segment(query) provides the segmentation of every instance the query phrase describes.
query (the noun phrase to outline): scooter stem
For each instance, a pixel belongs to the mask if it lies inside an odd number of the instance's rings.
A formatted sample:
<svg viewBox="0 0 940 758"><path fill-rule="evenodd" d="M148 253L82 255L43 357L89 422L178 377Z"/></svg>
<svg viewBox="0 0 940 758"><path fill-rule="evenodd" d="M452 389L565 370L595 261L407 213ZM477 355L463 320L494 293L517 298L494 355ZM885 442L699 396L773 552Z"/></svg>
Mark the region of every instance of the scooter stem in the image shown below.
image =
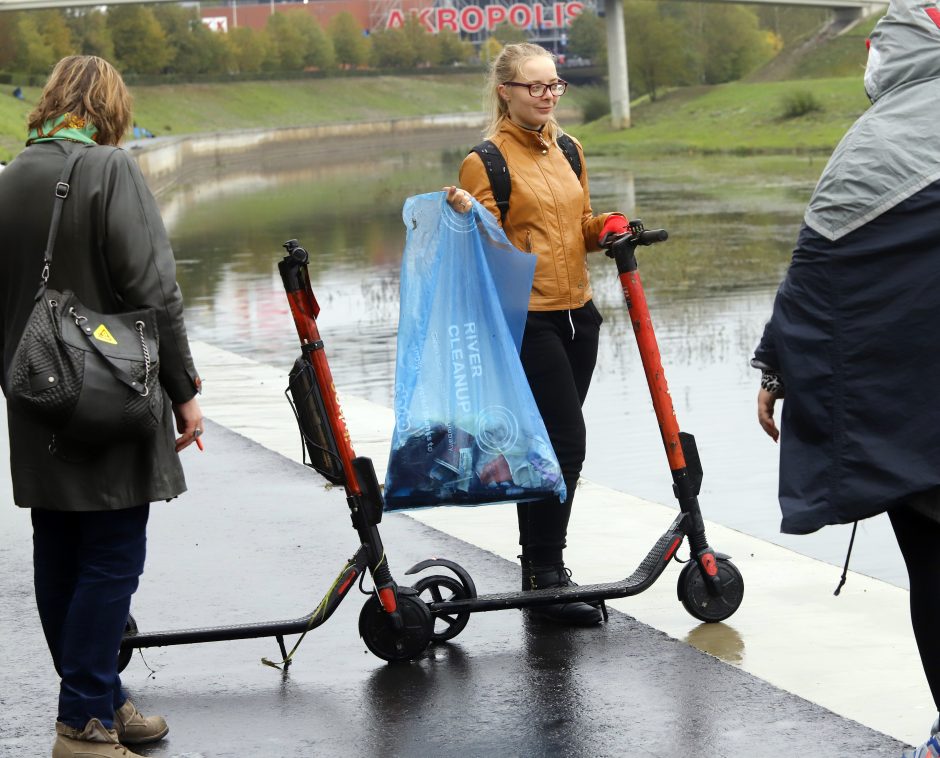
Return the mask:
<svg viewBox="0 0 940 758"><path fill-rule="evenodd" d="M368 564L372 573L377 595L394 628L402 629L403 621L398 610L398 591L388 567L377 525L381 521L382 498L371 461L356 458L317 324L319 306L313 293L308 270L309 254L294 239L284 244L287 253L278 266L304 357L313 369L325 411L342 469L342 479L351 513L352 522L368 552Z"/></svg>
<svg viewBox="0 0 940 758"><path fill-rule="evenodd" d="M349 496L362 495L362 487L351 463L356 456L351 443L351 438L338 399L334 383L316 320L320 309L312 290L307 265L308 253L293 240L285 244L289 254L278 264L296 330L304 353L314 370L318 385L321 389L327 417L337 448L343 471L345 488Z"/></svg>
<svg viewBox="0 0 940 758"><path fill-rule="evenodd" d="M721 593L714 551L708 546L697 496L701 480L701 472L694 440L691 436L680 432L646 298L639 273L635 251L638 244L649 244L666 239L665 231L645 231L639 221L631 234L615 242L607 253L616 260L620 282L630 316L660 431L673 479L675 495L682 511L691 516L687 533L692 554L703 570L710 593L717 596ZM697 470L691 470L687 462L683 442L688 445Z"/></svg>
<svg viewBox="0 0 940 758"><path fill-rule="evenodd" d="M670 468L674 472L686 468L686 462L680 438L680 432L662 363L661 356L653 328L652 322L635 255L635 245L625 241L614 247L614 257L617 264L620 283L630 316L640 355Z"/></svg>

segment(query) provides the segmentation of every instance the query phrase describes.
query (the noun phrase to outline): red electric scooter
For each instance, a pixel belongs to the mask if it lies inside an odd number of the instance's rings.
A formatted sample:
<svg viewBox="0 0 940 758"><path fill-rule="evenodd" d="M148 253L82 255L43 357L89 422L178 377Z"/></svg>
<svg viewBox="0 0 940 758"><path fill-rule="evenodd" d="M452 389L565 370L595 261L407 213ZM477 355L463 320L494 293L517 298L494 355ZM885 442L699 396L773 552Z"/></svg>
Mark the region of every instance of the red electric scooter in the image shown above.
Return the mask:
<svg viewBox="0 0 940 758"><path fill-rule="evenodd" d="M418 578L411 587L399 585L392 577L378 528L382 517L382 494L370 459L356 457L336 394L317 323L319 307L311 287L308 271L309 254L294 239L286 243L287 254L278 265L303 351L290 374L288 391L304 441L309 464L329 481L344 486L354 528L361 543L313 613L294 620L140 634L132 617L120 650L120 669L126 667L134 648L272 636L278 641L286 669L290 661L283 639L286 634L303 634L326 622L352 587L369 573L374 587L359 616L359 632L370 651L387 662L417 658L431 642L443 642L457 636L466 626L472 613L577 601L598 604L607 620L605 600L635 595L649 588L662 574L687 536L692 556L678 576L678 597L688 612L700 621L717 622L729 618L743 602L743 577L727 555L715 552L708 544L697 498L703 476L693 436L679 431L637 266L635 248L666 240L664 230L646 230L638 220L630 223L630 232L613 240L606 253L616 262L667 455L680 512L630 577L614 582L479 595L467 570L452 561L435 557L418 563L404 573L409 576L433 568L446 569L450 574L434 573Z"/></svg>
<svg viewBox="0 0 940 758"><path fill-rule="evenodd" d="M650 587L674 557L684 538L688 538L691 556L678 576L677 594L684 607L693 617L706 622L720 622L731 616L742 603L744 585L741 573L727 555L715 552L708 544L698 498L702 480L702 471L694 436L680 431L662 365L661 358L638 269L636 248L664 241L669 237L665 230L646 230L640 220L630 221L630 231L609 241L606 254L615 260L627 307L629 311L672 476L674 493L679 503L680 513L633 573L622 581L477 596L472 581L463 569L448 560L432 559L421 562L404 573L411 574L436 566L447 568L455 574L459 582L446 575L433 575L419 579L414 585L436 620L432 640L440 641L452 638L464 628L471 613L508 608L532 607L540 604L578 601L598 603L607 619L605 600L636 595Z"/></svg>
<svg viewBox="0 0 940 758"><path fill-rule="evenodd" d="M305 616L287 620L143 633L139 631L135 619L130 615L118 658L119 671L127 667L134 649L196 643L267 637L274 637L279 646L285 671L292 661L284 642L285 635L303 635L326 622L352 588L368 574L374 587L360 615L360 627L370 649L385 660L412 659L429 645L435 621L415 588L398 586L391 575L378 528L383 513L381 492L371 459L355 455L339 403L316 320L320 310L310 284L307 252L292 239L283 246L288 250L278 266L302 350L291 371L286 394L294 410L311 466L330 482L344 487L353 527L359 535L360 547L342 568L315 610Z"/></svg>

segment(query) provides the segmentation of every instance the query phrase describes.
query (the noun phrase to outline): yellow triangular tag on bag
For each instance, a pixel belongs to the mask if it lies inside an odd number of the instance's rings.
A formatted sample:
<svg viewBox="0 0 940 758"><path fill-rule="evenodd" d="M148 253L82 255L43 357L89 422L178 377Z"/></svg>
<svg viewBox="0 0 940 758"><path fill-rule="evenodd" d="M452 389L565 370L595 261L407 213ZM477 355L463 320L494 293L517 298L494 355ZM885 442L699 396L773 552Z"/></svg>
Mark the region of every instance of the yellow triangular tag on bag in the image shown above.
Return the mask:
<svg viewBox="0 0 940 758"><path fill-rule="evenodd" d="M100 324L94 332L93 336L100 341L115 345L119 344L117 342L104 324Z"/></svg>

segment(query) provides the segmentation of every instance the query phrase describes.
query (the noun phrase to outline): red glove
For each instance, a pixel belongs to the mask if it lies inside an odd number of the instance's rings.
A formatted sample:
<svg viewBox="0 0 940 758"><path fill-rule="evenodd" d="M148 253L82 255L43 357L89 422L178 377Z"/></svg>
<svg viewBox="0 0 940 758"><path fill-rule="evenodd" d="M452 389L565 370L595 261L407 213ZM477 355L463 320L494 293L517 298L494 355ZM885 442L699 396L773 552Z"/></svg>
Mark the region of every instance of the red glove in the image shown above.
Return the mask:
<svg viewBox="0 0 940 758"><path fill-rule="evenodd" d="M610 243L614 237L629 233L629 223L624 215L617 213L613 213L608 216L600 233L599 238L599 244L603 247Z"/></svg>

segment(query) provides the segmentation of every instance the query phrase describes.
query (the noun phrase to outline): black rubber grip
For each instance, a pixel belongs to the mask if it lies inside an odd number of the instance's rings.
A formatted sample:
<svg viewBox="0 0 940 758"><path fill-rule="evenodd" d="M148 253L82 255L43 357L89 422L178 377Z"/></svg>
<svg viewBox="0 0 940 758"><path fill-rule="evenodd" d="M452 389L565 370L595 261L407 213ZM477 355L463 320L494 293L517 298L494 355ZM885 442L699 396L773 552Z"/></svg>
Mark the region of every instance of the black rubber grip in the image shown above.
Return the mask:
<svg viewBox="0 0 940 758"><path fill-rule="evenodd" d="M655 229L653 230L644 230L637 235L637 244L647 246L655 243L664 241L669 238L666 229Z"/></svg>

